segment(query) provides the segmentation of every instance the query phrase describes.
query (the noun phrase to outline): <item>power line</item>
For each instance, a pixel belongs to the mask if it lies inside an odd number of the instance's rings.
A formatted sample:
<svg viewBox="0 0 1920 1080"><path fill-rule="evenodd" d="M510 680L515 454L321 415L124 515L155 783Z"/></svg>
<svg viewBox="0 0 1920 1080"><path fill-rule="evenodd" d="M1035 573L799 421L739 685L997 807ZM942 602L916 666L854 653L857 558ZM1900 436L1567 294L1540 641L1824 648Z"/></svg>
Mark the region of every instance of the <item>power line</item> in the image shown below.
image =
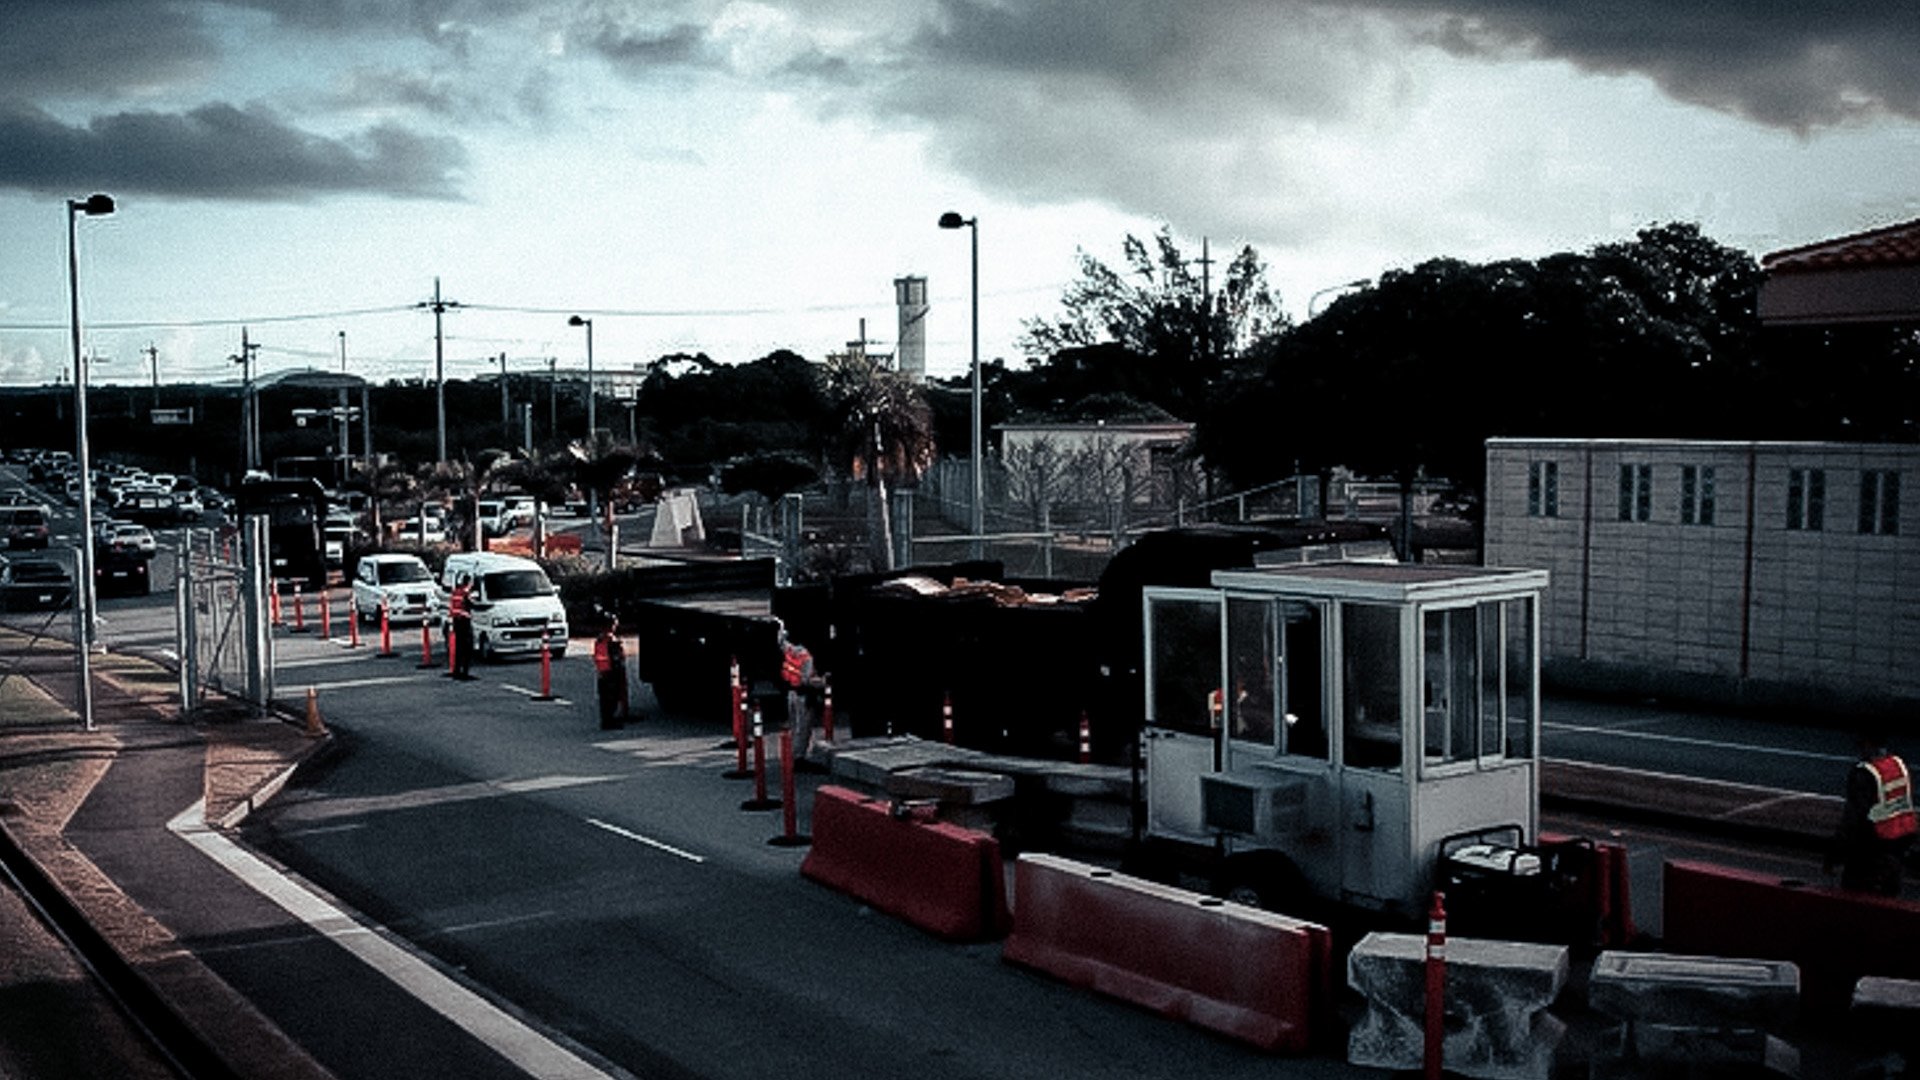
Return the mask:
<svg viewBox="0 0 1920 1080"><path fill-rule="evenodd" d="M308 313L187 320L155 321L88 322L89 330L185 329L229 327L263 323L280 323L349 318L406 312L413 309L413 305L394 306ZM21 332L30 331L66 330L66 324L0 324L0 330Z"/></svg>

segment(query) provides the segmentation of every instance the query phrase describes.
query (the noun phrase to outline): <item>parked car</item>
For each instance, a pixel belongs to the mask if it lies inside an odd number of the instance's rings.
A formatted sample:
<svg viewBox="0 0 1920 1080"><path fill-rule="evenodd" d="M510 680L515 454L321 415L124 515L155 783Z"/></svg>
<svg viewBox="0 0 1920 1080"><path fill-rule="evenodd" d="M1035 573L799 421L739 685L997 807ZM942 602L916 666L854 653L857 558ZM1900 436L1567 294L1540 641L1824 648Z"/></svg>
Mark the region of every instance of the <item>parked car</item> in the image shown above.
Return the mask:
<svg viewBox="0 0 1920 1080"><path fill-rule="evenodd" d="M0 603L9 611L53 610L65 607L72 602L73 578L65 566L50 559L34 558L9 560L0 565Z"/></svg>
<svg viewBox="0 0 1920 1080"><path fill-rule="evenodd" d="M117 526L109 538L107 546L111 548L137 551L144 555L153 555L157 547L153 533L144 525L130 523Z"/></svg>
<svg viewBox="0 0 1920 1080"><path fill-rule="evenodd" d="M38 506L8 506L0 509L0 535L4 535L6 545L9 549L46 548L50 541L50 531L45 510Z"/></svg>
<svg viewBox="0 0 1920 1080"><path fill-rule="evenodd" d="M391 524L393 538L397 540L431 544L447 543L448 538L444 520L432 517L403 519Z"/></svg>
<svg viewBox="0 0 1920 1080"><path fill-rule="evenodd" d="M356 615L366 624L377 623L383 599L387 606L390 624L404 622L437 621L440 616L441 600L431 573L419 556L403 553L376 553L360 558L353 580L353 604Z"/></svg>

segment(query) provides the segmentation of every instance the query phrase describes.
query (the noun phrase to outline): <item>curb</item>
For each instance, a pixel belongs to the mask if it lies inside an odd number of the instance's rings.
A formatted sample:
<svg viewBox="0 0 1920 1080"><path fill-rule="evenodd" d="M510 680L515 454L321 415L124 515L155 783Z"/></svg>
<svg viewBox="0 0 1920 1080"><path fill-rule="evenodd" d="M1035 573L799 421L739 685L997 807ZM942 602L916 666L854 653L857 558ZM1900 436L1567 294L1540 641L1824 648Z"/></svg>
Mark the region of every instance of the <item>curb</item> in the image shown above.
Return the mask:
<svg viewBox="0 0 1920 1080"><path fill-rule="evenodd" d="M1837 797L1558 759L1542 759L1541 806L1598 813L1643 824L1683 826L1689 831L1804 850L1824 851L1831 841L1843 801Z"/></svg>

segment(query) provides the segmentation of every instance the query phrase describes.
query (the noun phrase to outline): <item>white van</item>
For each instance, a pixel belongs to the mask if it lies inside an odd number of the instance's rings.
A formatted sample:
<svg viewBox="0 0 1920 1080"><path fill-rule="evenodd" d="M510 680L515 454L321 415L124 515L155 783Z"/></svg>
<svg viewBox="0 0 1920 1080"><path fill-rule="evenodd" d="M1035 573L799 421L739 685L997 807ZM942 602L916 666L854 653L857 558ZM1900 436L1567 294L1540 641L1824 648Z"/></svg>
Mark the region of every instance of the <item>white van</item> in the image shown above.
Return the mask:
<svg viewBox="0 0 1920 1080"><path fill-rule="evenodd" d="M493 553L456 553L448 556L441 574L442 589L449 591L465 576L472 579L473 589L470 598L476 656L484 661L499 656L532 654L539 652L543 638L549 641L553 660L562 658L566 651L569 629L558 591L538 564L522 557Z"/></svg>

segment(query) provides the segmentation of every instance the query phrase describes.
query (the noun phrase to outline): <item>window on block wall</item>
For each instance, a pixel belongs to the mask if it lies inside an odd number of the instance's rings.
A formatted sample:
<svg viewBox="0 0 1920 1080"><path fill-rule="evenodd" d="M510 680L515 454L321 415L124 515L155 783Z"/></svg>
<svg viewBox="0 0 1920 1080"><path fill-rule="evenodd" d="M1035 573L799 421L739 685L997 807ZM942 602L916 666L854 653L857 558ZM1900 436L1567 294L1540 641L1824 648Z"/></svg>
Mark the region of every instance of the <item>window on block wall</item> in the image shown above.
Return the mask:
<svg viewBox="0 0 1920 1080"><path fill-rule="evenodd" d="M1618 511L1619 521L1649 521L1652 498L1651 464L1622 464L1619 473L1619 498Z"/></svg>
<svg viewBox="0 0 1920 1080"><path fill-rule="evenodd" d="M1680 518L1681 524L1710 526L1714 523L1715 503L1715 471L1713 466L1689 466L1681 468L1681 487Z"/></svg>
<svg viewBox="0 0 1920 1080"><path fill-rule="evenodd" d="M1825 475L1822 469L1796 468L1789 470L1788 479L1786 529L1796 531L1822 531L1824 527L1824 501Z"/></svg>
<svg viewBox="0 0 1920 1080"><path fill-rule="evenodd" d="M1859 532L1865 534L1894 535L1898 533L1899 473L1893 470L1863 470L1861 474L1859 523Z"/></svg>
<svg viewBox="0 0 1920 1080"><path fill-rule="evenodd" d="M1558 517L1558 490L1557 461L1534 461L1529 463L1527 499L1527 512L1529 517Z"/></svg>

